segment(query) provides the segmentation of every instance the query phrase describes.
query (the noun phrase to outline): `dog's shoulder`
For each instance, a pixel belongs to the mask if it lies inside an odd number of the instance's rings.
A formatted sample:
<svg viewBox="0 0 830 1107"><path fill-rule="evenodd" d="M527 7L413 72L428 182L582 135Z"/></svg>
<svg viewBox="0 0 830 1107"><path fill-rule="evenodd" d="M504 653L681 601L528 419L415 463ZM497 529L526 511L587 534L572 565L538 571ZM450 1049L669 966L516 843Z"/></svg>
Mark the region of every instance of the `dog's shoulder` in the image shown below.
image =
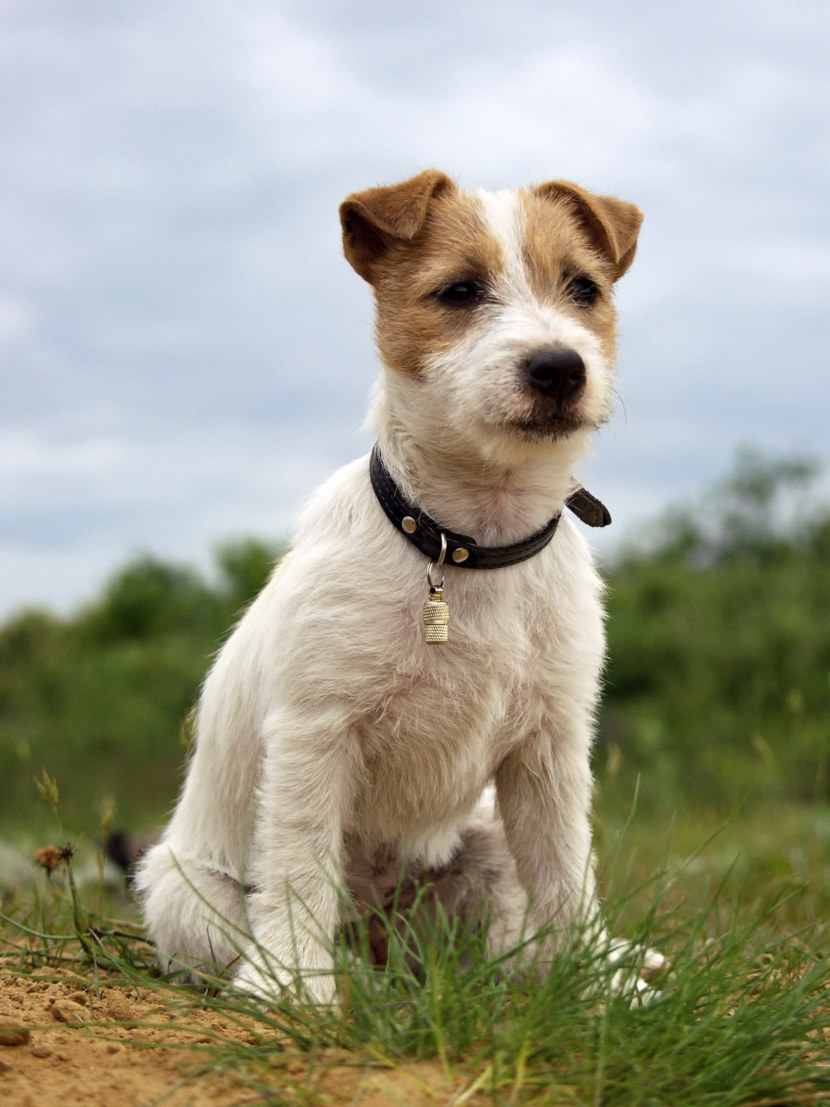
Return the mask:
<svg viewBox="0 0 830 1107"><path fill-rule="evenodd" d="M363 619L372 594L388 593L396 559L388 555L390 546L399 547L404 559L415 554L390 525L377 502L369 480L367 455L336 470L313 494L302 510L290 551L277 567L250 610L251 615L273 627L279 625L290 636L298 623L321 630L324 625L344 628Z"/></svg>

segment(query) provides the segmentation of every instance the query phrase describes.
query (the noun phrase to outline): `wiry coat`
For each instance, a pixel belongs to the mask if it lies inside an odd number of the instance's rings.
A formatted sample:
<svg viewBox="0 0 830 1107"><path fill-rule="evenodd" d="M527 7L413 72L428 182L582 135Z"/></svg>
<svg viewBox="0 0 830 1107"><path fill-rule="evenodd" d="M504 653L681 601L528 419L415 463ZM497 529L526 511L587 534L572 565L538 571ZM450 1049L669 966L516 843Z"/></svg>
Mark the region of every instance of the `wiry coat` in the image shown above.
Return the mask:
<svg viewBox="0 0 830 1107"><path fill-rule="evenodd" d="M488 919L491 946L499 947L554 919L557 927L595 913L591 855L589 758L604 649L601 587L585 543L566 512L550 545L527 562L491 571L446 567L446 597L451 609L450 641L440 646L426 644L419 616L426 596L426 558L392 527L372 491L366 457L341 469L318 491L301 519L293 549L227 641L205 683L197 719L197 740L184 789L164 838L144 859L136 876L148 926L166 964L194 968L237 961L236 985L267 996L300 973L312 999L332 998L331 941L344 916L344 887L358 908L387 894L403 867L434 882L443 903L471 919ZM611 413L615 319L610 288L632 260L641 216L633 206L558 181L517 193L460 193L447 177L432 170L402 184L355 194L341 208L347 258L375 290L382 371L370 416L386 466L406 497L446 526L492 546L520 541L562 510L589 436ZM527 364L537 351L576 351L585 373L561 392L529 383Z"/></svg>

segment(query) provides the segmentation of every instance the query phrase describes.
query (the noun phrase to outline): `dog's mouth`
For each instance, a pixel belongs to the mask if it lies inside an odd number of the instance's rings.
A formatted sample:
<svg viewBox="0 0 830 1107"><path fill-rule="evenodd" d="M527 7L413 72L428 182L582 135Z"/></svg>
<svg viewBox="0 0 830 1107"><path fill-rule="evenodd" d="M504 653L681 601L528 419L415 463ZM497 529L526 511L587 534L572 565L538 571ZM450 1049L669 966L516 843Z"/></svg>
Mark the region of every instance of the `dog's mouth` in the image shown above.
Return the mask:
<svg viewBox="0 0 830 1107"><path fill-rule="evenodd" d="M575 407L569 406L564 409L543 399L535 398L532 408L528 411L511 419L508 424L515 432L532 441L550 441L565 438L586 427L589 423Z"/></svg>

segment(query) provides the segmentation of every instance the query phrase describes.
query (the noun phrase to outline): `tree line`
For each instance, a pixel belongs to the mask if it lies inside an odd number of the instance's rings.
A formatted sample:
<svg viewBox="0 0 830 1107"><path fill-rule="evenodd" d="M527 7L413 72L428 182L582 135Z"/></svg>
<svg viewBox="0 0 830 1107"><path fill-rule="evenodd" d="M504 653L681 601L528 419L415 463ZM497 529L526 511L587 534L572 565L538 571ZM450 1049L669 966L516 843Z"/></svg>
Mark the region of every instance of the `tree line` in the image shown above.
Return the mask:
<svg viewBox="0 0 830 1107"><path fill-rule="evenodd" d="M732 472L695 504L673 507L607 565L609 660L595 756L600 788L606 778L640 779L641 803L663 806L683 801L728 808L745 800L824 802L830 797L830 506L816 498L818 467L809 459L769 457L747 448L739 453ZM45 610L24 610L0 628L0 833L46 822L34 779L45 769L60 788L62 816L72 831L94 833L106 813L114 809L116 821L139 829L160 820L173 800L185 754L187 718L212 655L284 551L276 545L248 538L218 548L212 576L147 555L116 571L96 599L65 619Z"/></svg>

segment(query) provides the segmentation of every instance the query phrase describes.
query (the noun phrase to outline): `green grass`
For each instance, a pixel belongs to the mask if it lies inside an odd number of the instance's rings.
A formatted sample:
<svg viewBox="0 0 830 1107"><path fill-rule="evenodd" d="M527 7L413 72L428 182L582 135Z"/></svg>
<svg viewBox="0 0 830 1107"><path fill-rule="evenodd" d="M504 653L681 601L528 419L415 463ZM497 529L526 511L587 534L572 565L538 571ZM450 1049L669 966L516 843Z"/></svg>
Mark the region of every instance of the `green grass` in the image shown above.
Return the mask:
<svg viewBox="0 0 830 1107"><path fill-rule="evenodd" d="M474 939L442 934L424 955L424 974L414 973L399 956L382 972L338 950L337 961L341 1010L315 1009L284 1002L267 1007L219 989L204 995L161 978L135 921L115 922L118 907L96 890L79 895L69 869L62 882L46 882L5 909L1 971L18 975L70 969L83 980L111 973L182 1012L204 1004L248 1028L244 1040L220 1033L200 1045L200 1072L237 1072L255 1096L290 1088L289 1102L319 1102L306 1074L331 1064L388 1068L420 1061L440 1064L463 1103L465 1090L495 1104L682 1104L686 1107L830 1102L830 963L828 953L826 872L814 866L820 856L827 864L827 812L794 809L733 818L706 843L692 818L679 815L669 835L633 818L624 833L610 817L599 825L606 916L615 934L663 950L672 966L652 1001L641 1005L614 996L603 950L580 944L557 957L543 979L512 973L481 956Z"/></svg>

